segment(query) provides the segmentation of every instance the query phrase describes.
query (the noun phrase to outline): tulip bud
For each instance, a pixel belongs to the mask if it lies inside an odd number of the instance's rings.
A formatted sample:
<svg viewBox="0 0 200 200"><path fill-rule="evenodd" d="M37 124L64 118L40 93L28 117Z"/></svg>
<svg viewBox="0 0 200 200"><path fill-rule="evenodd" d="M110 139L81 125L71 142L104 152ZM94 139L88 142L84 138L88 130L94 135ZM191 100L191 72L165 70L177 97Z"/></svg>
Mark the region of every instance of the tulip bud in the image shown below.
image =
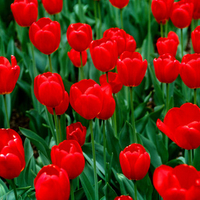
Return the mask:
<svg viewBox="0 0 200 200"><path fill-rule="evenodd" d="M42 0L42 3L45 9L49 14L53 15L61 12L63 7L63 0L55 0L57 1L53 0Z"/></svg>
<svg viewBox="0 0 200 200"><path fill-rule="evenodd" d="M87 51L84 51L86 50L80 52L78 51L73 50L75 49L71 49L69 53L68 51L68 56L75 67L81 67L81 62L80 58L81 60L80 53L82 57L82 66L86 66L85 65L87 61Z"/></svg>

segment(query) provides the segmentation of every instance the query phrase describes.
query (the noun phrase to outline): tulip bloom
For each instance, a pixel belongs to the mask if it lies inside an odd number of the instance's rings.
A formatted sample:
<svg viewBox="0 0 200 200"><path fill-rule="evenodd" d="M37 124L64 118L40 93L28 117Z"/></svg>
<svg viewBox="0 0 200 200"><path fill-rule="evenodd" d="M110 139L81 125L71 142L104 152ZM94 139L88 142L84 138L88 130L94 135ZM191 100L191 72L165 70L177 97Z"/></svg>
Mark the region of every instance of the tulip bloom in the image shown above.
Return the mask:
<svg viewBox="0 0 200 200"><path fill-rule="evenodd" d="M68 51L68 56L75 67L81 67L81 62L80 58L81 60L80 53L82 57L82 66L86 66L85 65L87 61L87 51L85 50L81 52L76 51L73 49L71 49L69 53Z"/></svg>
<svg viewBox="0 0 200 200"><path fill-rule="evenodd" d="M122 195L117 197L113 200L134 200L129 196Z"/></svg>
<svg viewBox="0 0 200 200"><path fill-rule="evenodd" d="M118 8L121 9L128 5L129 1L130 0L122 0L124 1L120 0L109 0L110 2L113 6Z"/></svg>
<svg viewBox="0 0 200 200"><path fill-rule="evenodd" d="M172 54L175 58L177 50L179 43L179 39L176 33L171 31L170 31L167 38L164 38L160 37L157 41L156 45L159 55L165 54L167 53Z"/></svg>
<svg viewBox="0 0 200 200"><path fill-rule="evenodd" d="M159 119L157 120L156 124L160 131L161 131L165 134L180 147L189 150L198 148L200 145L200 109L197 105L190 103L185 103L179 108L175 107L169 110L166 115L163 122Z"/></svg>
<svg viewBox="0 0 200 200"><path fill-rule="evenodd" d="M167 20L169 20L170 15L174 1L175 0L152 0L151 8L152 12L153 15L158 23L160 23L165 24Z"/></svg>
<svg viewBox="0 0 200 200"><path fill-rule="evenodd" d="M81 174L83 170L85 165L85 161L81 147L77 141L75 140L65 140L58 145L59 146L56 145L52 147L51 153L51 157L52 163L58 166L59 167L64 169L67 173L69 177L69 179L73 179L80 175Z"/></svg>
<svg viewBox="0 0 200 200"><path fill-rule="evenodd" d="M145 75L147 68L147 62L146 60L142 61L142 57L140 53L136 52L129 52L125 51L125 52L121 54L120 58L117 63L117 68L119 77L123 85L131 87L135 87L139 85L142 81Z"/></svg>
<svg viewBox="0 0 200 200"><path fill-rule="evenodd" d="M0 56L0 94L8 94L12 92L15 86L19 76L20 72L20 68L17 64L16 58L13 56L11 56L11 65L7 58Z"/></svg>
<svg viewBox="0 0 200 200"><path fill-rule="evenodd" d="M83 125L79 122L75 122L77 123L73 123L66 127L67 140L75 140L81 145L79 146L83 146L85 142L86 134L87 129L86 128L85 126L81 126Z"/></svg>
<svg viewBox="0 0 200 200"><path fill-rule="evenodd" d="M66 34L69 45L75 50L79 52L81 52L89 48L89 46L92 40L92 30L90 25L81 23L77 23L73 24L70 24L70 25L67 30L67 32Z"/></svg>
<svg viewBox="0 0 200 200"><path fill-rule="evenodd" d="M19 26L27 27L31 26L31 24L37 20L38 12L38 4L37 0L28 0L30 1L24 0L14 0L14 3L11 4L11 9L14 17Z"/></svg>
<svg viewBox="0 0 200 200"><path fill-rule="evenodd" d="M94 66L99 70L103 72L106 72L110 70L114 69L117 63L118 55L117 43L114 39L113 41L106 38L103 38L99 40L92 41L90 45L90 52L93 62Z"/></svg>
<svg viewBox="0 0 200 200"><path fill-rule="evenodd" d="M57 167L59 166L53 165L52 164L50 165L44 166L39 172L34 180L34 184L36 193L36 199L39 200L47 200L51 199L62 200L67 200L69 199L70 191L70 184L69 180L68 175L64 169Z"/></svg>
<svg viewBox="0 0 200 200"><path fill-rule="evenodd" d="M146 151L144 147L140 144L133 143L125 148L123 151L121 151L119 156L121 168L123 173L128 179L133 180L140 180L144 178L148 171L150 166L150 157L148 153Z"/></svg>
<svg viewBox="0 0 200 200"><path fill-rule="evenodd" d="M56 115L61 115L65 113L68 108L69 104L69 97L67 92L65 90L64 94L64 98L62 102L61 100L61 103L57 106L55 107L55 111ZM53 114L53 108L51 107L47 107L47 109L53 116L54 112Z"/></svg>
<svg viewBox="0 0 200 200"><path fill-rule="evenodd" d="M25 156L21 138L18 134L18 133L11 129L0 129L0 136L1 134L0 141L0 176L6 179L12 179L19 176L22 170L24 169L25 165Z"/></svg>
<svg viewBox="0 0 200 200"><path fill-rule="evenodd" d="M182 165L179 165L174 168L170 167L171 166L162 165L155 170L153 176L153 182L154 186L158 192L164 200L176 200L174 199L183 200L195 200L199 198L200 191L199 187L199 183L200 177L199 173L193 166L189 166L185 164L180 164Z"/></svg>
<svg viewBox="0 0 200 200"><path fill-rule="evenodd" d="M42 3L45 9L49 14L53 15L61 12L63 7L63 0L42 0Z"/></svg>
<svg viewBox="0 0 200 200"><path fill-rule="evenodd" d="M60 75L56 73L46 72L48 73L44 73L41 75L36 76L34 80L34 93L38 101L45 106L54 108L60 104L64 99L65 95L65 91L62 79Z"/></svg>
<svg viewBox="0 0 200 200"><path fill-rule="evenodd" d="M136 42L134 38L132 38L134 37L128 34L126 34L126 46L125 51L127 51L134 52L136 48Z"/></svg>
<svg viewBox="0 0 200 200"><path fill-rule="evenodd" d="M175 27L179 28L181 29L189 26L191 22L194 8L193 2L190 0L181 0L177 2L175 2L174 1L173 6L170 18Z"/></svg>
<svg viewBox="0 0 200 200"><path fill-rule="evenodd" d="M30 40L37 49L43 53L48 55L52 53L58 49L60 43L61 37L61 30L60 25L57 21L53 21L49 18L43 18L45 17L41 18L36 22L33 23L30 27L29 32L29 36Z"/></svg>
<svg viewBox="0 0 200 200"><path fill-rule="evenodd" d="M102 108L103 97L103 93L100 86L94 81L90 79L84 79L72 85L70 89L70 103L73 109L84 118L89 120L95 118L100 112Z"/></svg>
<svg viewBox="0 0 200 200"><path fill-rule="evenodd" d="M179 68L180 64L172 55L168 54L164 54L157 58L156 60L156 57L153 61L155 72L155 74L158 80L163 83L173 83L171 82L175 81L179 74Z"/></svg>
<svg viewBox="0 0 200 200"><path fill-rule="evenodd" d="M200 19L200 1L199 0L195 0L193 1L194 5L194 10L193 15L193 19Z"/></svg>
<svg viewBox="0 0 200 200"><path fill-rule="evenodd" d="M117 93L122 89L123 85L120 80L118 74L114 72L108 72L108 82L110 85L112 89L112 93ZM104 74L100 76L99 81L101 85L102 85L106 83L107 83L107 79L106 74Z"/></svg>
<svg viewBox="0 0 200 200"><path fill-rule="evenodd" d="M193 48L195 53L200 53L200 26L197 26L194 30L191 35Z"/></svg>
<svg viewBox="0 0 200 200"><path fill-rule="evenodd" d="M200 54L188 54L184 56L183 55L182 61L180 65L180 75L182 80L187 86L188 87L192 89L200 87L200 80L198 75L200 72L200 67L199 69L200 61Z"/></svg>

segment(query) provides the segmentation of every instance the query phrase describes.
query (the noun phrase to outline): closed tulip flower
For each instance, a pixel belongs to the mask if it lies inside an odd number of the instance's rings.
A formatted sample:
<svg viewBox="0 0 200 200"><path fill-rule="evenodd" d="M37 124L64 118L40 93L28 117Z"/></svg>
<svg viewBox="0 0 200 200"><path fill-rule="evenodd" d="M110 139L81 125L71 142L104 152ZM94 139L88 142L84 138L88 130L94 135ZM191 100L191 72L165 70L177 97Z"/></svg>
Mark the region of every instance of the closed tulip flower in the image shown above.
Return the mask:
<svg viewBox="0 0 200 200"><path fill-rule="evenodd" d="M110 2L113 6L118 8L121 9L128 5L129 1L130 0L109 0Z"/></svg>
<svg viewBox="0 0 200 200"><path fill-rule="evenodd" d="M36 22L33 23L30 27L29 32L29 36L30 40L37 49L43 53L48 55L52 53L58 49L60 43L61 37L61 30L60 25L57 21L53 21L49 18L43 18L45 17L41 18Z"/></svg>
<svg viewBox="0 0 200 200"><path fill-rule="evenodd" d="M179 74L180 63L170 54L164 54L157 58L156 60L156 57L153 61L155 72L155 74L158 80L163 83L173 83L171 82L175 81Z"/></svg>
<svg viewBox="0 0 200 200"><path fill-rule="evenodd" d="M132 38L134 37L128 34L126 34L126 46L125 51L127 51L134 52L136 48L136 42L134 38Z"/></svg>
<svg viewBox="0 0 200 200"><path fill-rule="evenodd" d="M61 12L63 7L63 0L42 0L42 3L45 9L49 14L53 15Z"/></svg>
<svg viewBox="0 0 200 200"><path fill-rule="evenodd" d="M147 62L145 59L143 62L141 54L137 52L129 52L125 51L125 52L121 54L120 58L117 63L117 68L119 77L123 85L127 86L134 87L138 86L142 81L145 75L147 68Z"/></svg>
<svg viewBox="0 0 200 200"><path fill-rule="evenodd" d="M86 127L81 124L80 122L75 122L77 123L73 123L66 127L67 140L75 140L81 145L79 146L83 146L85 142L86 135L86 131L87 131Z"/></svg>
<svg viewBox="0 0 200 200"><path fill-rule="evenodd" d="M134 200L129 196L122 195L117 197L113 200Z"/></svg>
<svg viewBox="0 0 200 200"><path fill-rule="evenodd" d="M160 23L165 24L167 20L169 20L170 15L174 1L175 0L152 0L151 8L152 12L153 15L158 23Z"/></svg>
<svg viewBox="0 0 200 200"><path fill-rule="evenodd" d="M200 26L197 26L194 30L191 35L193 48L195 53L200 53Z"/></svg>
<svg viewBox="0 0 200 200"><path fill-rule="evenodd" d="M148 153L146 151L144 147L140 144L133 143L125 148L123 151L121 151L119 156L121 168L123 173L128 179L133 180L140 180L144 178L148 171L150 166L150 157Z"/></svg>
<svg viewBox="0 0 200 200"><path fill-rule="evenodd" d="M102 108L103 94L103 93L100 86L94 81L90 79L84 79L72 85L70 89L70 103L73 109L84 118L89 120L95 118L100 112Z"/></svg>
<svg viewBox="0 0 200 200"><path fill-rule="evenodd" d="M194 6L192 1L190 0L181 0L177 2L175 2L174 1L173 6L170 18L175 27L179 28L181 29L189 26L191 22L193 14Z"/></svg>
<svg viewBox="0 0 200 200"><path fill-rule="evenodd" d="M14 56L11 56L11 65L7 58L0 56L0 94L4 95L12 92L15 86L19 76L20 72L20 68L17 64L17 62Z"/></svg>
<svg viewBox="0 0 200 200"><path fill-rule="evenodd" d="M110 40L106 38L103 38L99 40L92 41L90 47L90 52L93 62L94 66L99 70L103 72L106 72L111 70L114 69L117 63L118 56L117 43L115 40Z"/></svg>
<svg viewBox="0 0 200 200"><path fill-rule="evenodd" d="M76 23L74 24L70 24L67 30L67 32L66 34L69 45L75 50L79 52L81 52L89 48L89 46L92 40L92 30L90 25L81 23Z"/></svg>
<svg viewBox="0 0 200 200"><path fill-rule="evenodd" d="M61 115L65 113L68 108L69 104L69 97L67 92L65 90L64 94L64 98L62 102L61 100L61 103L57 106L54 108L55 110L56 115ZM47 110L53 115L54 113L53 112L53 108L51 107L47 107Z"/></svg>
<svg viewBox="0 0 200 200"><path fill-rule="evenodd" d="M54 108L57 106L64 100L65 96L65 91L62 79L60 75L56 73L46 72L48 73L44 73L41 75L36 76L34 80L34 93L38 101L45 106Z"/></svg>
<svg viewBox="0 0 200 200"><path fill-rule="evenodd" d="M122 89L123 85L120 80L118 74L114 72L108 72L108 82L110 85L112 89L112 93L117 93ZM107 79L106 74L104 74L100 76L99 80L101 85L105 84L106 82L107 84Z"/></svg>
<svg viewBox="0 0 200 200"><path fill-rule="evenodd" d="M2 177L6 179L12 179L19 176L22 170L24 169L25 165L25 160L24 149L22 143L21 137L18 134L18 133L11 129L0 129L0 136L1 134L0 141L0 177Z"/></svg>
<svg viewBox="0 0 200 200"><path fill-rule="evenodd" d="M71 49L69 53L68 51L68 56L75 67L81 67L80 53L81 53L82 59L82 66L86 66L85 65L87 61L87 51L85 50L81 52L76 51L73 49Z"/></svg>
<svg viewBox="0 0 200 200"><path fill-rule="evenodd" d="M37 20L38 12L38 4L37 0L28 0L30 1L24 0L14 0L14 3L11 4L11 9L14 17L19 26L26 27L32 26L30 25Z"/></svg>
<svg viewBox="0 0 200 200"><path fill-rule="evenodd" d="M189 150L198 148L200 145L200 110L198 106L194 104L190 103L185 103L179 108L175 107L169 110L166 115L163 122L159 119L157 120L156 124L160 131L161 131L180 147Z"/></svg>
<svg viewBox="0 0 200 200"><path fill-rule="evenodd" d="M67 200L69 199L70 191L70 184L69 180L68 175L64 169L58 167L58 166L50 164L51 165L44 166L39 172L34 180L35 191L36 197L37 200L51 200L49 199L56 200Z"/></svg>
<svg viewBox="0 0 200 200"><path fill-rule="evenodd" d="M200 1L198 0L193 0L194 6L193 19L200 19Z"/></svg>
<svg viewBox="0 0 200 200"><path fill-rule="evenodd" d="M167 38L164 38L160 37L157 41L156 45L159 55L165 54L167 53L172 54L175 58L177 50L179 43L179 39L176 33L171 31L170 31Z"/></svg>
<svg viewBox="0 0 200 200"><path fill-rule="evenodd" d="M85 161L81 147L77 141L75 140L65 140L58 145L59 146L56 145L52 147L51 153L51 157L52 163L64 169L67 173L69 177L69 179L73 179L80 175L81 174L83 170L85 165Z"/></svg>
<svg viewBox="0 0 200 200"><path fill-rule="evenodd" d="M200 87L200 80L198 75L200 72L200 67L199 69L200 61L200 54L188 54L184 56L183 55L182 61L180 65L180 75L182 80L185 84L188 87L192 89Z"/></svg>

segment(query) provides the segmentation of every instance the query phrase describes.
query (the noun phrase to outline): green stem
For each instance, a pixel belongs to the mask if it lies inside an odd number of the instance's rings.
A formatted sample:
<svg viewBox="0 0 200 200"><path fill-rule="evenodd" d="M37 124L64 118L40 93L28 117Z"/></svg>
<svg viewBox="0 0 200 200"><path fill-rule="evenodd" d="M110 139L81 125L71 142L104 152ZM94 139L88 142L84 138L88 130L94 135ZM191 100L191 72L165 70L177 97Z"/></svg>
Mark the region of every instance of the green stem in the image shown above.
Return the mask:
<svg viewBox="0 0 200 200"><path fill-rule="evenodd" d="M168 33L168 21L166 21L165 28L165 37L167 37Z"/></svg>
<svg viewBox="0 0 200 200"><path fill-rule="evenodd" d="M60 120L60 116L57 116L58 120L58 125L60 137L60 142L61 142L65 139L62 137L62 133Z"/></svg>
<svg viewBox="0 0 200 200"><path fill-rule="evenodd" d="M94 3L94 9L95 23L96 35L96 39L100 39L99 34L97 23L98 22L97 18L97 14L96 1L95 0L93 1Z"/></svg>
<svg viewBox="0 0 200 200"><path fill-rule="evenodd" d="M99 31L99 35L101 39L103 35L102 34L102 23L101 14L100 1L97 2L98 6L98 11L100 24Z"/></svg>
<svg viewBox="0 0 200 200"><path fill-rule="evenodd" d="M109 83L108 72L107 70L106 75L107 83Z"/></svg>
<svg viewBox="0 0 200 200"><path fill-rule="evenodd" d="M166 83L166 113L165 114L168 112L169 108L169 83ZM165 136L165 146L167 150L168 148L168 138L166 134Z"/></svg>
<svg viewBox="0 0 200 200"><path fill-rule="evenodd" d="M119 17L118 8L115 8L116 12L116 17L117 21L116 19L117 23L117 27L119 27L120 22L119 21Z"/></svg>
<svg viewBox="0 0 200 200"><path fill-rule="evenodd" d="M188 164L191 165L192 165L192 149L188 150Z"/></svg>
<svg viewBox="0 0 200 200"><path fill-rule="evenodd" d="M32 42L30 42L31 44L32 57L33 67L33 71L34 75L33 73L34 77L34 79L37 75L37 71L35 59L34 50L34 44L33 46Z"/></svg>
<svg viewBox="0 0 200 200"><path fill-rule="evenodd" d="M54 72L53 71L51 59L51 55L50 54L48 55L49 61L50 72Z"/></svg>
<svg viewBox="0 0 200 200"><path fill-rule="evenodd" d="M73 180L71 180L70 183L70 190L71 200L72 200L76 199L74 197L74 193Z"/></svg>
<svg viewBox="0 0 200 200"><path fill-rule="evenodd" d="M195 23L194 19L192 19L191 26L191 32L194 31L195 27ZM191 46L191 52L193 55L194 51L192 41L193 40L190 40Z"/></svg>
<svg viewBox="0 0 200 200"><path fill-rule="evenodd" d="M164 24L160 23L160 32L162 39L163 37L163 25Z"/></svg>
<svg viewBox="0 0 200 200"><path fill-rule="evenodd" d="M14 191L15 199L18 200L18 197L15 183L14 179L9 180L11 181L11 185Z"/></svg>
<svg viewBox="0 0 200 200"><path fill-rule="evenodd" d="M56 141L57 145L61 142L60 137L58 126L56 113L54 108L53 107L54 120L56 131Z"/></svg>
<svg viewBox="0 0 200 200"><path fill-rule="evenodd" d="M132 97L133 93L132 95L133 91L132 93L133 88L131 86L130 88L130 100L131 114L131 118L133 130L133 134L131 134L131 145L133 143L137 143L137 139L135 127L134 111L133 100L133 95Z"/></svg>
<svg viewBox="0 0 200 200"><path fill-rule="evenodd" d="M149 4L148 17L148 50L147 57L147 61L150 62L150 46L151 42L150 44L151 40L151 0L149 0Z"/></svg>
<svg viewBox="0 0 200 200"><path fill-rule="evenodd" d="M195 87L194 92L194 104L197 104L197 89Z"/></svg>
<svg viewBox="0 0 200 200"><path fill-rule="evenodd" d="M6 99L6 95L3 95L4 99L5 109L6 120L7 124L7 128L10 128L10 124L8 116L7 105Z"/></svg>
<svg viewBox="0 0 200 200"><path fill-rule="evenodd" d="M82 10L82 5L81 0L78 0L79 8L79 14L80 22L83 23L84 22Z"/></svg>
<svg viewBox="0 0 200 200"><path fill-rule="evenodd" d="M98 189L98 181L97 177L96 164L95 148L94 137L93 131L93 127L92 122L93 124L92 118L89 123L90 125L91 136L92 148L93 159L94 175L95 191L95 200L99 200Z"/></svg>
<svg viewBox="0 0 200 200"><path fill-rule="evenodd" d="M116 139L118 137L117 132L117 121L116 108L115 109L113 117L114 119L113 118L114 124L114 132ZM114 93L114 98L117 106L117 99Z"/></svg>
<svg viewBox="0 0 200 200"><path fill-rule="evenodd" d="M122 9L120 9L120 13L121 23L121 29L124 29L123 24L123 20Z"/></svg>
<svg viewBox="0 0 200 200"><path fill-rule="evenodd" d="M80 71L80 80L83 80L84 78L84 74L82 60L82 55L80 51L80 60L81 64Z"/></svg>
<svg viewBox="0 0 200 200"><path fill-rule="evenodd" d="M135 199L133 200L137 200L137 182L138 181L134 180L134 187Z"/></svg>
<svg viewBox="0 0 200 200"><path fill-rule="evenodd" d="M104 151L103 149L104 158L104 162L105 176L105 182L107 182L107 177L106 162L106 139L105 128L106 130L105 125L106 121L104 119L103 122L103 141L104 149L103 147Z"/></svg>
<svg viewBox="0 0 200 200"><path fill-rule="evenodd" d="M183 29L181 29L181 55L182 59L184 54L183 53L183 47L184 49L183 44Z"/></svg>

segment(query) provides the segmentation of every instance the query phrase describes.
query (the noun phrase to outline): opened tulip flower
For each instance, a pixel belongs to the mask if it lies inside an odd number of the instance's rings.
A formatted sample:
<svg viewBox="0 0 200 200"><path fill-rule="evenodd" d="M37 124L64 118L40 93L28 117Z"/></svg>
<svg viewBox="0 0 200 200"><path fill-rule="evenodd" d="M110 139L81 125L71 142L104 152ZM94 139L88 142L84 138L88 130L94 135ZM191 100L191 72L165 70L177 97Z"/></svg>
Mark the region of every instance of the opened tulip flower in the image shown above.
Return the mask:
<svg viewBox="0 0 200 200"><path fill-rule="evenodd" d="M160 23L165 24L167 20L169 20L170 15L174 1L175 0L152 0L151 8L152 12L153 15L158 23Z"/></svg>
<svg viewBox="0 0 200 200"><path fill-rule="evenodd" d="M192 166L186 165L187 164L182 164L173 168L169 166L165 165L161 165L161 166L155 169L153 176L153 182L154 186L157 191L163 198L163 200L196 200L199 198L200 190L199 185L200 176L198 171Z"/></svg>
<svg viewBox="0 0 200 200"><path fill-rule="evenodd" d="M103 97L103 93L101 88L96 82L91 79L84 79L72 85L70 89L70 103L73 109L84 118L89 120L95 118L100 112L102 108Z"/></svg>
<svg viewBox="0 0 200 200"><path fill-rule="evenodd" d="M58 166L66 171L69 177L69 179L73 179L80 175L81 174L83 170L85 165L85 161L81 147L77 141L75 140L65 140L58 145L59 146L56 145L52 147L51 153L51 157L52 163Z"/></svg>
<svg viewBox="0 0 200 200"><path fill-rule="evenodd" d="M175 81L179 74L180 65L179 61L174 58L171 54L164 54L162 55L156 59L156 57L153 61L155 72L155 74L158 80L163 83L173 83L171 82Z"/></svg>
<svg viewBox="0 0 200 200"><path fill-rule="evenodd" d="M50 165L44 166L39 172L34 180L35 191L36 197L37 200L48 200L52 199L61 200L68 200L70 195L70 184L67 172L63 169L58 167L59 166L53 165L52 164Z"/></svg>
<svg viewBox="0 0 200 200"><path fill-rule="evenodd" d="M198 148L200 145L200 109L197 105L190 103L185 103L179 108L175 107L169 110L166 115L163 122L159 119L158 119L156 124L160 131L161 131L166 135L180 147L189 150Z"/></svg>
<svg viewBox="0 0 200 200"><path fill-rule="evenodd" d="M49 14L53 15L61 12L63 7L63 0L42 0L42 3L45 9Z"/></svg>
<svg viewBox="0 0 200 200"><path fill-rule="evenodd" d="M117 43L115 40L111 40L106 38L101 38L103 39L92 41L90 45L90 52L94 66L99 70L103 72L107 72L115 68L116 64L117 64L118 54Z"/></svg>
<svg viewBox="0 0 200 200"><path fill-rule="evenodd" d="M57 106L64 100L65 96L65 91L62 79L60 75L56 73L46 72L48 73L44 73L35 77L34 82L34 93L38 101L42 104L48 107L54 108Z"/></svg>
<svg viewBox="0 0 200 200"><path fill-rule="evenodd" d="M195 53L200 53L200 26L197 26L192 33L191 36L193 48Z"/></svg>
<svg viewBox="0 0 200 200"><path fill-rule="evenodd" d="M121 9L128 5L129 1L130 0L109 0L110 2L113 6L118 8Z"/></svg>
<svg viewBox="0 0 200 200"><path fill-rule="evenodd" d="M185 54L187 55L183 56L182 61L180 65L180 75L182 80L185 84L188 87L192 89L200 87L200 80L198 75L200 72L200 67L199 69L200 61L200 54Z"/></svg>
<svg viewBox="0 0 200 200"><path fill-rule="evenodd" d="M29 32L29 36L30 40L37 49L43 53L48 55L52 53L58 49L60 43L61 37L61 30L60 25L57 21L53 21L49 18L43 18L45 17L41 18L36 22L33 23L30 27Z"/></svg>
<svg viewBox="0 0 200 200"><path fill-rule="evenodd" d="M134 200L129 196L122 195L117 197L113 200Z"/></svg>
<svg viewBox="0 0 200 200"><path fill-rule="evenodd" d="M121 168L123 173L128 179L133 180L140 180L144 178L148 171L150 166L150 157L148 153L146 151L144 147L140 144L133 143L125 148L123 151L121 151L119 156Z"/></svg>
<svg viewBox="0 0 200 200"><path fill-rule="evenodd" d="M38 4L37 0L14 0L14 3L11 4L11 9L14 17L19 26L26 27L32 26L30 25L37 20L38 12Z"/></svg>
<svg viewBox="0 0 200 200"><path fill-rule="evenodd" d="M0 56L0 94L4 95L12 92L15 86L19 76L20 72L20 68L17 64L16 58L13 56L11 56L11 65L8 59L4 57Z"/></svg>
<svg viewBox="0 0 200 200"><path fill-rule="evenodd" d="M87 61L87 51L85 50L80 52L76 51L73 49L71 49L69 53L68 51L68 56L75 67L81 67L81 60L80 53L82 57L82 66L86 66L85 65Z"/></svg>
<svg viewBox="0 0 200 200"><path fill-rule="evenodd" d="M125 51L125 52L121 54L120 58L117 63L117 67L119 78L124 86L135 87L139 85L142 81L145 75L147 68L147 62L145 59L143 62L141 54L137 52L131 52Z"/></svg>
<svg viewBox="0 0 200 200"><path fill-rule="evenodd" d="M70 24L67 30L67 32L66 34L69 45L75 50L79 52L81 52L89 48L89 46L92 40L92 30L90 25L82 23L76 23L74 24Z"/></svg>
<svg viewBox="0 0 200 200"><path fill-rule="evenodd" d="M2 177L5 179L12 179L19 176L22 170L24 169L25 165L25 157L24 150L21 138L17 132L11 129L0 129L0 136L1 134L0 141L0 177Z"/></svg>
<svg viewBox="0 0 200 200"><path fill-rule="evenodd" d="M80 122L75 122L77 123L73 123L66 127L67 140L75 140L81 145L79 146L83 146L85 142L86 135L86 131L87 131L86 127L81 124Z"/></svg>

